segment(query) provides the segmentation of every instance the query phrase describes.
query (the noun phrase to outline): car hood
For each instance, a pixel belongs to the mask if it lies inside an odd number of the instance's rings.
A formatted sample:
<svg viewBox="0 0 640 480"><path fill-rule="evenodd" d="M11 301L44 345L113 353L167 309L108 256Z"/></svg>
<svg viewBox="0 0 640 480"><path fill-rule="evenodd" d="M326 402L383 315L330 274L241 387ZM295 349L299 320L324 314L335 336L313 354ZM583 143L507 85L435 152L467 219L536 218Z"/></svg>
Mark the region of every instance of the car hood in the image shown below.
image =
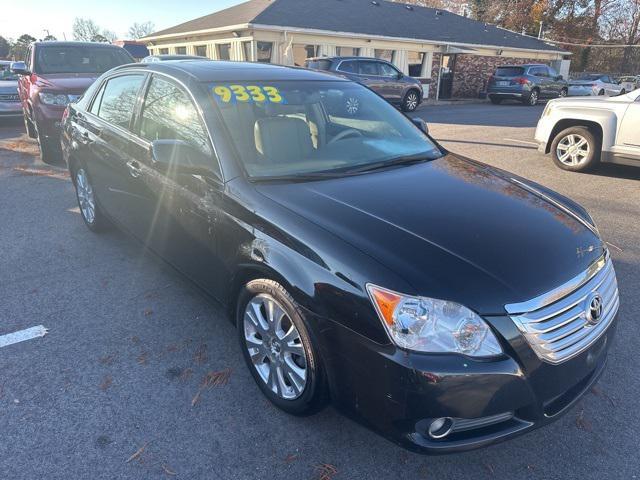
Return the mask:
<svg viewBox="0 0 640 480"><path fill-rule="evenodd" d="M64 93L81 94L98 78L100 74L94 73L89 74L54 74L38 75L38 79L37 84L40 89Z"/></svg>
<svg viewBox="0 0 640 480"><path fill-rule="evenodd" d="M604 245L583 219L567 210L568 205L559 203L560 196L551 198L547 190L541 191L506 173L454 155L447 156L431 162L373 173L322 181L284 184L257 184L256 188L262 194L299 215L320 226L372 257L404 279L415 291L409 293L459 302L484 315L504 314L504 304L526 301L551 290L582 272L604 252Z"/></svg>

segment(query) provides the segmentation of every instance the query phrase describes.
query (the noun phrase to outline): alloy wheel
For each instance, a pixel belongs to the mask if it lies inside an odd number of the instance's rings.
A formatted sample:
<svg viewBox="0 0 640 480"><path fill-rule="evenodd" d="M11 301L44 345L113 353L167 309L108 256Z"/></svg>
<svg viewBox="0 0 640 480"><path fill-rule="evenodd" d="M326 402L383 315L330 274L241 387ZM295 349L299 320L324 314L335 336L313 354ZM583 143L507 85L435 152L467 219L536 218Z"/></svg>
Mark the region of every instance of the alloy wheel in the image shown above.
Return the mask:
<svg viewBox="0 0 640 480"><path fill-rule="evenodd" d="M535 90L533 90L530 95L529 100L530 105L534 106L537 105L538 101L538 92Z"/></svg>
<svg viewBox="0 0 640 480"><path fill-rule="evenodd" d="M92 224L95 222L95 199L92 186L84 169L80 167L76 174L76 188L79 205L82 214L87 223Z"/></svg>
<svg viewBox="0 0 640 480"><path fill-rule="evenodd" d="M253 297L248 303L245 309L243 320L245 344L254 367L262 380L273 393L284 400L293 400L301 396L304 391L307 381L307 367L306 352L299 331L283 307L270 295L260 294Z"/></svg>
<svg viewBox="0 0 640 480"><path fill-rule="evenodd" d="M562 90L561 88L560 95L558 95L562 98L567 97L568 93L568 91L567 90L563 88Z"/></svg>
<svg viewBox="0 0 640 480"><path fill-rule="evenodd" d="M413 111L417 108L418 104L418 95L414 92L410 92L407 96L405 104L406 109L409 111Z"/></svg>
<svg viewBox="0 0 640 480"><path fill-rule="evenodd" d="M590 146L587 139L580 135L576 134L569 134L560 140L556 148L556 154L559 161L564 164L570 166L577 166L584 162L588 158L590 151Z"/></svg>

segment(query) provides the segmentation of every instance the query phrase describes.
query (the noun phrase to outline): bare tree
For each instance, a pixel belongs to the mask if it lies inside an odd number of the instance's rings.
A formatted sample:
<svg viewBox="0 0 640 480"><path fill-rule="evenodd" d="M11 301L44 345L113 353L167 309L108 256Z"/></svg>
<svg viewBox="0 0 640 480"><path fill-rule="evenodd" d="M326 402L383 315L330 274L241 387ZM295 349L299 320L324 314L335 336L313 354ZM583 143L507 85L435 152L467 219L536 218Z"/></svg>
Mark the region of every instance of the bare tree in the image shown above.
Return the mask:
<svg viewBox="0 0 640 480"><path fill-rule="evenodd" d="M73 39L79 41L112 43L116 38L116 34L112 31L105 29L101 29L93 20L88 18L76 17L73 22L72 31Z"/></svg>
<svg viewBox="0 0 640 480"><path fill-rule="evenodd" d="M128 32L131 39L139 39L149 35L155 31L155 23L148 21L143 23L138 23L136 22L131 25Z"/></svg>

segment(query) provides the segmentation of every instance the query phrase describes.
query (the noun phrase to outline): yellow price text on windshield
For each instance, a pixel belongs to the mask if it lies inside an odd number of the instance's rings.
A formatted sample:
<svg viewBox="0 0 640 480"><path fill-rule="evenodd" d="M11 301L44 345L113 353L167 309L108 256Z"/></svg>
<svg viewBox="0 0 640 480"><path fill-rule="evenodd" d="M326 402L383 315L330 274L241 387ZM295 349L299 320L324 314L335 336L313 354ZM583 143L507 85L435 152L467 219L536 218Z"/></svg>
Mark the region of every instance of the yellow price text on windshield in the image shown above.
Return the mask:
<svg viewBox="0 0 640 480"><path fill-rule="evenodd" d="M278 88L271 86L245 85L231 84L229 85L220 85L213 87L212 91L217 101L224 103L263 103L267 102L279 104L287 103Z"/></svg>

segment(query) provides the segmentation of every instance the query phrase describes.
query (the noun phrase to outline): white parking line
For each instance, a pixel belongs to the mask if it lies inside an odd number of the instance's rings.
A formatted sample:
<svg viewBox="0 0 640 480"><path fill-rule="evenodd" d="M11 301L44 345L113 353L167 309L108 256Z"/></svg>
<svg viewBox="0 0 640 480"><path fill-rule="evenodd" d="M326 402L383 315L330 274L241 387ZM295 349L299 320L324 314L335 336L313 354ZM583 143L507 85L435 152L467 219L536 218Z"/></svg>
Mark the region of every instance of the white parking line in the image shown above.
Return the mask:
<svg viewBox="0 0 640 480"><path fill-rule="evenodd" d="M521 140L508 138L506 138L503 140L519 143L535 146L536 146L537 148L538 144L534 142Z"/></svg>
<svg viewBox="0 0 640 480"><path fill-rule="evenodd" d="M37 326L15 332L8 334L0 336L0 348L17 343L36 338L45 336L48 331L43 325Z"/></svg>

